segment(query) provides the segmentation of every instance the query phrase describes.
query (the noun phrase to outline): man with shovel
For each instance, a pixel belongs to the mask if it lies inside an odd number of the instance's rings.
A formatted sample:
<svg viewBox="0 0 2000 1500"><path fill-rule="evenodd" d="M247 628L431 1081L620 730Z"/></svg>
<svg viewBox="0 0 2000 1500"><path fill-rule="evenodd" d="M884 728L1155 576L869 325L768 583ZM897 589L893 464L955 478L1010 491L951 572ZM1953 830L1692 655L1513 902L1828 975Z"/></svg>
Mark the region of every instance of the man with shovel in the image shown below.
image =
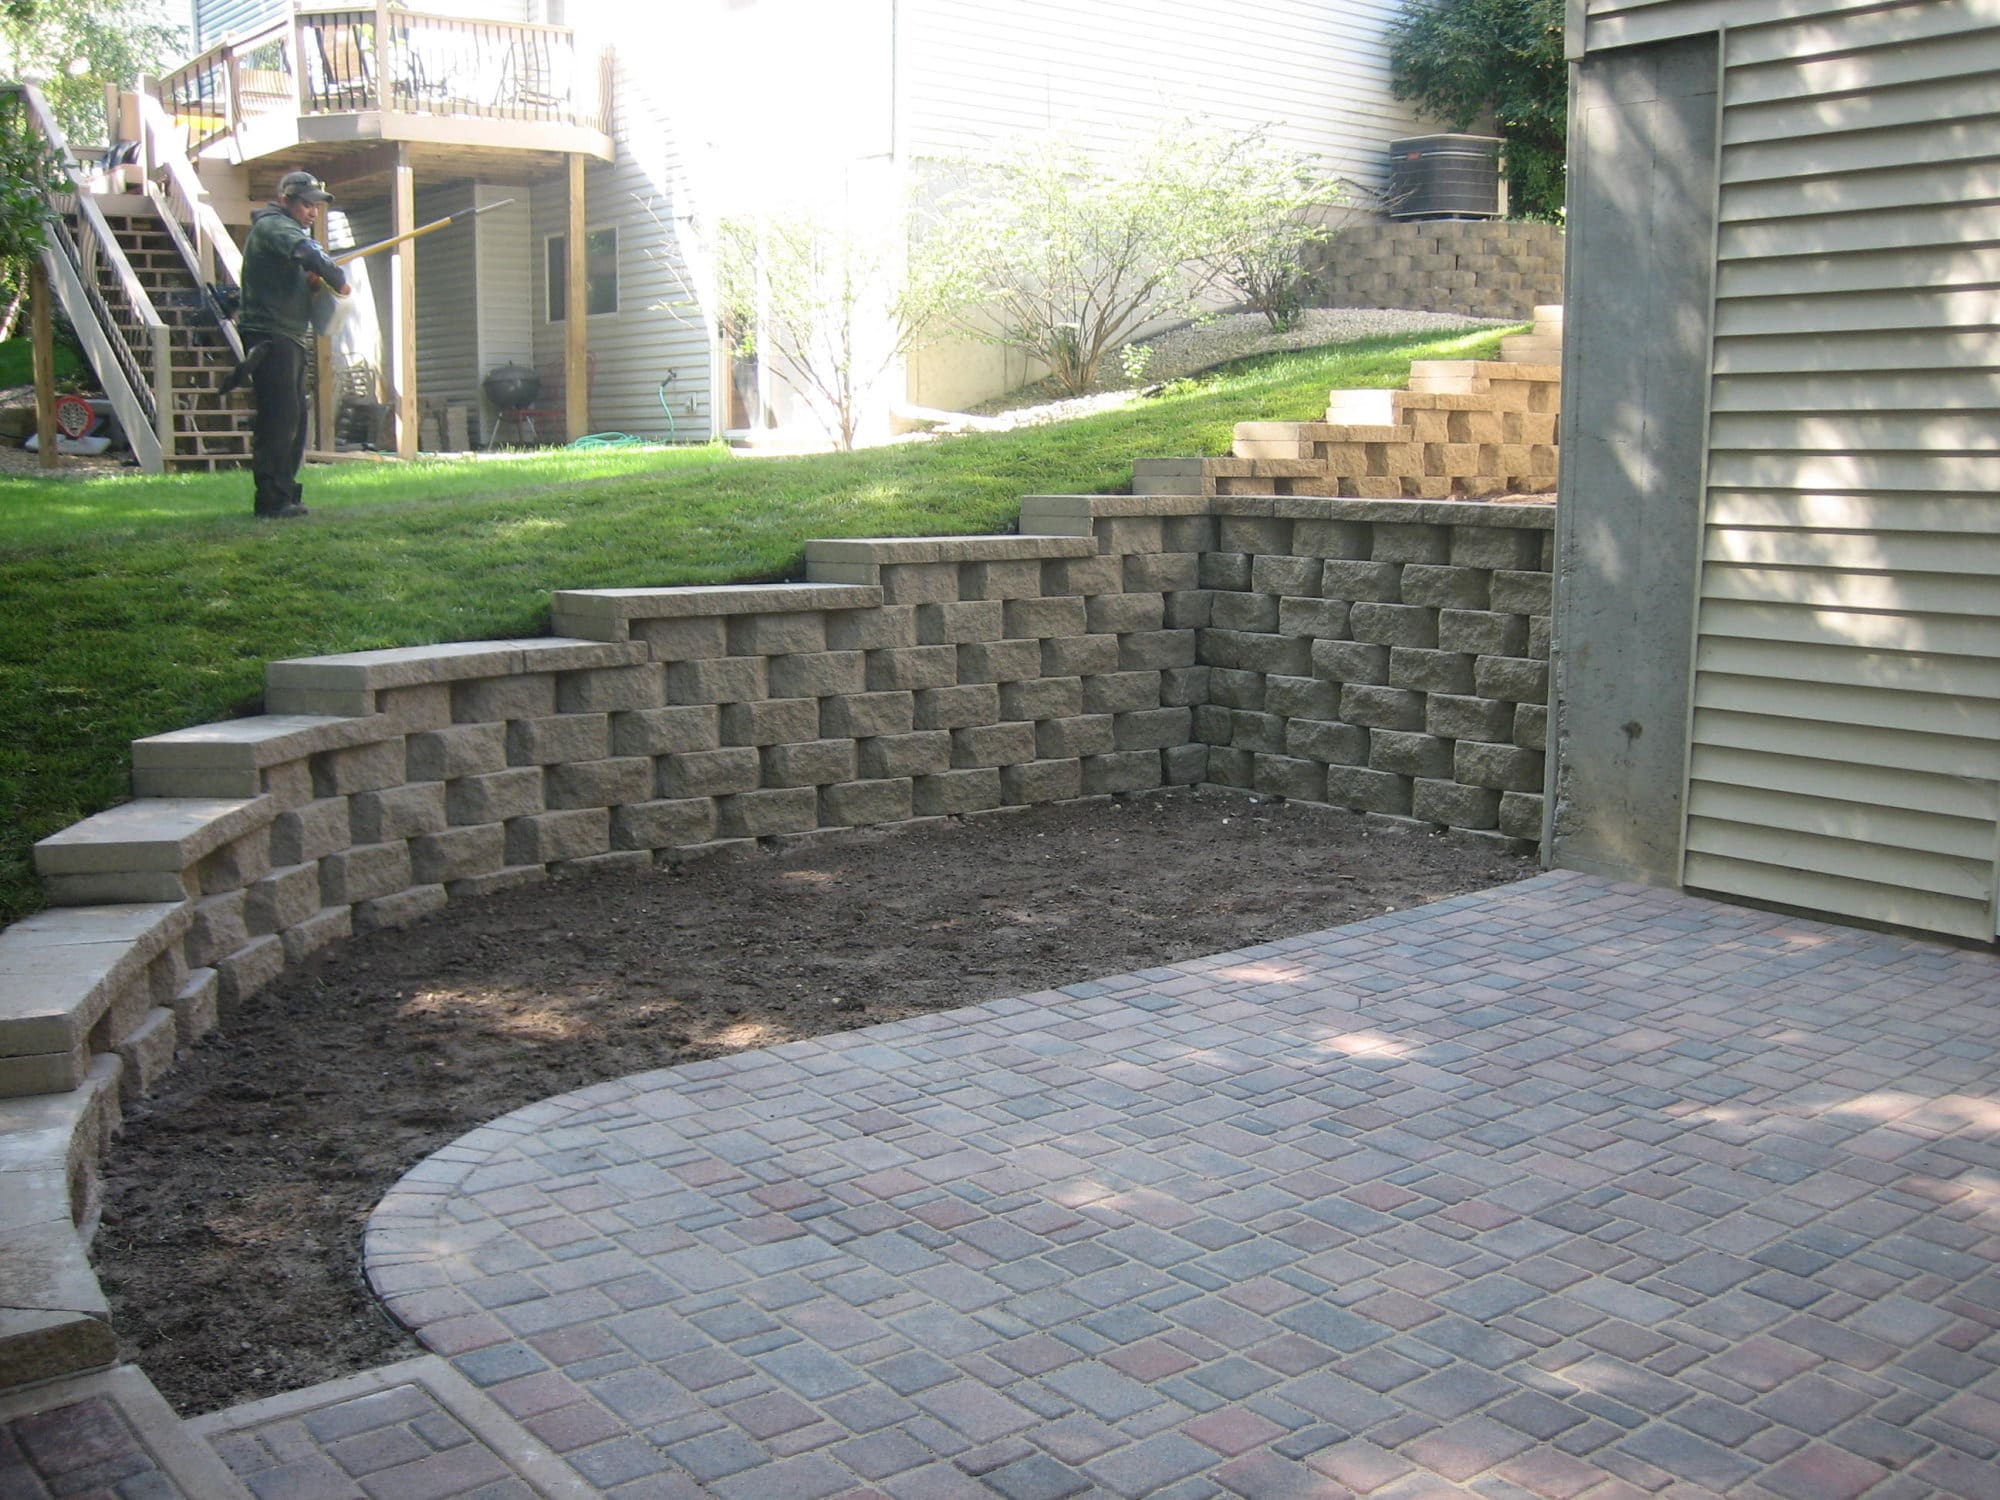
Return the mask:
<svg viewBox="0 0 2000 1500"><path fill-rule="evenodd" d="M247 374L252 382L257 411L252 434L255 515L268 519L307 516L298 478L306 446L306 364L313 292L320 285L343 299L350 291L347 274L314 239L312 230L331 192L307 171L293 171L280 178L277 200L254 212L244 249L239 326L245 342L245 358L228 385Z"/></svg>

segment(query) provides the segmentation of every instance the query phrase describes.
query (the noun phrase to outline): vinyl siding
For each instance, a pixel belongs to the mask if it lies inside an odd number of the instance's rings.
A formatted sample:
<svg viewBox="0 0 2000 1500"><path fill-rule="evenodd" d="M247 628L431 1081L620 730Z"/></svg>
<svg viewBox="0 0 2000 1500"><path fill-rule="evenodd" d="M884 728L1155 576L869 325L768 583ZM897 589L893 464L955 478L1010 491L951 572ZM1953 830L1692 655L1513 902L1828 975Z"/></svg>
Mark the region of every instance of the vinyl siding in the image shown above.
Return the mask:
<svg viewBox="0 0 2000 1500"><path fill-rule="evenodd" d="M1835 0L1733 0L1723 44L1722 135L1703 563L1697 622L1684 883L1696 888L1982 939L1993 937L2000 754L2000 302L2000 20L1981 0L1936 0L1857 12ZM1591 5L1592 45L1613 34L1599 20L1658 27L1704 8L1661 0L1651 5ZM1745 26L1744 19L1809 9L1818 13Z"/></svg>
<svg viewBox="0 0 2000 1500"><path fill-rule="evenodd" d="M530 244L531 194L527 188L480 186L474 190L480 204L498 204L511 197L515 202L480 215L472 224L477 295L474 299L477 334L476 376L481 380L494 369L507 363L535 366L533 319L534 279ZM477 397L470 408L472 435L476 443L489 435L493 412Z"/></svg>
<svg viewBox="0 0 2000 1500"><path fill-rule="evenodd" d="M1717 31L1724 27L1755 27L1787 22L1808 45L1821 39L1815 35L1846 13L1874 9L1881 0L1570 0L1570 47L1573 54L1646 44Z"/></svg>
<svg viewBox="0 0 2000 1500"><path fill-rule="evenodd" d="M904 158L987 154L1020 134L1067 128L1108 146L1124 134L1199 115L1232 129L1267 125L1289 149L1322 156L1333 169L1374 189L1383 185L1389 140L1430 129L1391 94L1385 31L1402 0L1357 0L1336 6L1305 0L1247 0L1222 8L1202 0L1016 0L1001 7L975 0L905 0L899 9L899 145Z"/></svg>
<svg viewBox="0 0 2000 1500"><path fill-rule="evenodd" d="M194 52L200 52L232 35L238 35L257 30L286 14L290 8L289 0L196 0L193 6Z"/></svg>
<svg viewBox="0 0 2000 1500"><path fill-rule="evenodd" d="M416 242L417 391L420 401L464 402L471 413L479 413L481 371L476 306L481 289L477 278L477 238L482 222L477 218L430 234ZM416 222L421 225L471 206L475 202L472 184L459 184L415 194ZM385 278L389 261L383 257Z"/></svg>
<svg viewBox="0 0 2000 1500"><path fill-rule="evenodd" d="M586 228L618 230L619 311L589 318L588 338L593 364L590 399L590 430L623 432L661 440L669 434L658 396L659 381L673 373L674 435L683 441L710 437L714 433L710 396L711 329L690 299L700 284L677 240L690 211L681 173L681 131L688 127L674 115L672 100L642 56L629 60L614 53L614 137L619 147L616 163L592 163L586 170ZM561 371L565 326L547 321L546 264L547 237L566 232L567 198L562 177L536 185L529 256L534 364L547 375Z"/></svg>

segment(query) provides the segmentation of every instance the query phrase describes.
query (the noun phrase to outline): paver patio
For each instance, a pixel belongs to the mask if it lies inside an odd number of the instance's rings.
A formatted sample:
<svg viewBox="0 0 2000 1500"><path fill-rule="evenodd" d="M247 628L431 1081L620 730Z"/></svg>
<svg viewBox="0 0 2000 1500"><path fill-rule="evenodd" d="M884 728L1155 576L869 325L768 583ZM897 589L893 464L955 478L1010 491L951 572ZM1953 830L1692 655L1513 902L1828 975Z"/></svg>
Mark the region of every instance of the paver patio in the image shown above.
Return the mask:
<svg viewBox="0 0 2000 1500"><path fill-rule="evenodd" d="M517 1111L438 1152L406 1176L370 1221L367 1271L397 1316L591 1485L612 1497L1123 1497L1734 1496L1818 1500L2000 1496L2000 973L1994 956L1559 874L1282 943L605 1084Z"/></svg>

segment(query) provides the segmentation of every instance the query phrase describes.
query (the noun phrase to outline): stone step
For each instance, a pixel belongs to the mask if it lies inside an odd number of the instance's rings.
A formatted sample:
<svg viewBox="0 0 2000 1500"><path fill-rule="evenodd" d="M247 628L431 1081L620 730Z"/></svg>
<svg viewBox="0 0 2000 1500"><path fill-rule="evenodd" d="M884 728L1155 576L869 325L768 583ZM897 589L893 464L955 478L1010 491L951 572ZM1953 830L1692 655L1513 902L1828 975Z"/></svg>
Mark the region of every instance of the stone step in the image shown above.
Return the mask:
<svg viewBox="0 0 2000 1500"><path fill-rule="evenodd" d="M1538 333L1530 335L1516 335L1503 338L1501 342L1502 359L1509 362L1560 365L1562 353L1561 335L1549 336Z"/></svg>
<svg viewBox="0 0 2000 1500"><path fill-rule="evenodd" d="M111 1051L146 1026L154 1002L145 982L149 964L190 927L193 909L184 901L50 908L0 931L0 1098L73 1090L84 1082L96 1053Z"/></svg>
<svg viewBox="0 0 2000 1500"><path fill-rule="evenodd" d="M880 586L808 583L664 588L624 588L556 591L553 596L552 629L584 640L626 641L634 620L681 619L766 613L775 610L789 613L876 608L883 602Z"/></svg>
<svg viewBox="0 0 2000 1500"><path fill-rule="evenodd" d="M251 1500L251 1493L207 1444L194 1437L138 1366L124 1365L90 1374L73 1376L0 1398L0 1445L10 1449L19 1467L9 1467L7 1477L20 1479L23 1497L75 1493L74 1486L94 1473L116 1474L115 1485L91 1486L88 1495L146 1497L150 1500ZM88 1470L78 1466L84 1455L90 1460Z"/></svg>
<svg viewBox="0 0 2000 1500"><path fill-rule="evenodd" d="M646 659L644 644L561 637L454 643L358 652L271 662L266 667L265 705L272 715L367 716L377 712L377 693L392 689L512 675L525 672L580 670L627 665Z"/></svg>
<svg viewBox="0 0 2000 1500"><path fill-rule="evenodd" d="M34 846L35 863L54 905L85 905L178 901L190 896L184 873L198 860L227 843L272 821L279 811L275 798L259 796L243 798L145 798L110 808L42 840Z"/></svg>
<svg viewBox="0 0 2000 1500"><path fill-rule="evenodd" d="M99 1154L120 1123L120 1059L109 1055L96 1060L82 1084L67 1092L0 1100L0 1257L0 1389L58 1379L111 1364L119 1354L107 1303L88 1261L87 1246L98 1216Z"/></svg>
<svg viewBox="0 0 2000 1500"><path fill-rule="evenodd" d="M419 1496L473 1500L477 1496L539 1497L543 1500L588 1500L602 1494L462 1374L436 1355L423 1356L195 1418L186 1424L187 1436L205 1446L260 1496ZM673 1493L698 1493L689 1485Z"/></svg>
<svg viewBox="0 0 2000 1500"><path fill-rule="evenodd" d="M373 743L398 732L385 716L356 717L301 714L268 714L197 726L135 740L131 745L134 791L140 798L207 798L256 797L265 790L262 779L264 769L323 751Z"/></svg>

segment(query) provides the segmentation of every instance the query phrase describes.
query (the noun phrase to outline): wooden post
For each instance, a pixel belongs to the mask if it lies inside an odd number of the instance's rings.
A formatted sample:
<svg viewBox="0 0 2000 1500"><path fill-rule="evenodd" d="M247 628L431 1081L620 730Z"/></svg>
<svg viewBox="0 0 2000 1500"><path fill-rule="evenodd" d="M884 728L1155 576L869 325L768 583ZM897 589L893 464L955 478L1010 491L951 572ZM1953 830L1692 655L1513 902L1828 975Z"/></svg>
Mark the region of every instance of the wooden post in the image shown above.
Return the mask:
<svg viewBox="0 0 2000 1500"><path fill-rule="evenodd" d="M391 253L392 295L391 299L392 381L395 397L396 453L407 460L416 456L419 436L419 414L416 365L417 353L416 306L416 243L402 244ZM414 200L414 181L407 143L398 143L393 174L392 234L405 234L417 228Z"/></svg>
<svg viewBox="0 0 2000 1500"><path fill-rule="evenodd" d="M378 110L388 110L404 107L404 101L397 98L396 76L408 74L411 70L410 61L398 55L392 39L389 0L376 0L374 21L373 60L371 71L372 107Z"/></svg>
<svg viewBox="0 0 2000 1500"><path fill-rule="evenodd" d="M338 392L333 378L332 339L316 334L313 341L314 359L314 382L311 409L311 449L330 455L337 448L338 436L336 429ZM323 250L328 247L328 226L323 208L314 228L314 237Z"/></svg>
<svg viewBox="0 0 2000 1500"><path fill-rule="evenodd" d="M567 156L568 172L565 302L565 340L564 355L566 440L575 440L589 432L589 410L585 172L585 158L573 152Z"/></svg>
<svg viewBox="0 0 2000 1500"><path fill-rule="evenodd" d="M54 346L49 284L43 263L38 255L29 262L29 296L31 308L32 356L36 403L36 425L40 464L43 470L54 470L59 462L58 436L54 414Z"/></svg>

